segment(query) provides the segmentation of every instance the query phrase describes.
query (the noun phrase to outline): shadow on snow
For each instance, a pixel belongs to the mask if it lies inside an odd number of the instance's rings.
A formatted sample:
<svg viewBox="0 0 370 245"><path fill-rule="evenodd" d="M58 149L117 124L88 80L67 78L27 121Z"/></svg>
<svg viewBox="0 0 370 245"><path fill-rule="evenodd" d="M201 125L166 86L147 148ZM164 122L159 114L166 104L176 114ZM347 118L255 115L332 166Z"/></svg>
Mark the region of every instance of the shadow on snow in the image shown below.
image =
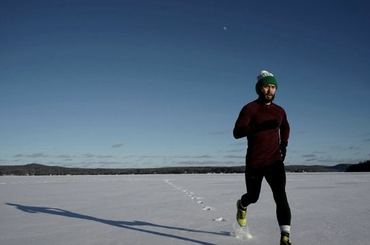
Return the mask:
<svg viewBox="0 0 370 245"><path fill-rule="evenodd" d="M56 215L66 217L86 220L93 221L117 227L151 234L165 237L172 238L204 245L216 245L214 244L201 241L176 235L160 232L148 230L144 228L145 226L150 227L162 228L172 230L176 230L195 233L202 233L215 235L230 236L230 232L215 232L196 230L191 229L168 226L156 224L148 222L140 221L118 221L103 219L81 214L68 211L63 209L46 207L27 206L16 204L10 203L6 203L7 205L16 207L18 209L24 212L31 213L43 213L52 215Z"/></svg>

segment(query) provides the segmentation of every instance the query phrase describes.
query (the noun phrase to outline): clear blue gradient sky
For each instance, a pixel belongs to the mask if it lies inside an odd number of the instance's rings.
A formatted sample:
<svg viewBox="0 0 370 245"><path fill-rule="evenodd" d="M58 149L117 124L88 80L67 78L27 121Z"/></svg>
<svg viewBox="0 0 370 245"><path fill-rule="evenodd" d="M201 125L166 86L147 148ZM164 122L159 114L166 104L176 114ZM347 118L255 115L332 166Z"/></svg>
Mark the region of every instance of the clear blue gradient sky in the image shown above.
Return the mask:
<svg viewBox="0 0 370 245"><path fill-rule="evenodd" d="M236 140L231 136L235 121L243 105L257 98L254 88L257 74L264 69L274 73L279 83L275 103L285 108L292 128L286 164L331 165L342 163L356 163L370 159L370 109L368 100L370 92L370 3L364 0L341 1L335 0L288 1L153 0L82 0L1 0L0 7L0 165L17 165L31 163L77 167L129 168L135 167L192 166L226 166L243 165L246 148L246 139Z"/></svg>

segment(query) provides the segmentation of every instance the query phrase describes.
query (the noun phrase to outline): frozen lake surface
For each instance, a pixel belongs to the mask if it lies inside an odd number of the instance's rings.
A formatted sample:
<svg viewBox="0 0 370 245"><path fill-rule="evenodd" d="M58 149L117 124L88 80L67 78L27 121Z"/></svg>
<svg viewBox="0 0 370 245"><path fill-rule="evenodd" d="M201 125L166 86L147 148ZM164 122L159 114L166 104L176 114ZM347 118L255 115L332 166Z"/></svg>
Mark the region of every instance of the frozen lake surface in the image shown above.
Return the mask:
<svg viewBox="0 0 370 245"><path fill-rule="evenodd" d="M244 174L209 174L207 175L133 175L111 176L36 176L23 177L7 176L0 177L0 245L21 245L112 244L164 245L171 244L204 244L231 245L235 244L278 245L280 236L275 214L275 207L269 187L264 180L260 199L257 204L248 207L249 230L252 238L235 238L235 202L245 192ZM327 245L368 245L370 240L370 173L292 173L287 175L287 191L292 213L292 240L294 245L322 244Z"/></svg>

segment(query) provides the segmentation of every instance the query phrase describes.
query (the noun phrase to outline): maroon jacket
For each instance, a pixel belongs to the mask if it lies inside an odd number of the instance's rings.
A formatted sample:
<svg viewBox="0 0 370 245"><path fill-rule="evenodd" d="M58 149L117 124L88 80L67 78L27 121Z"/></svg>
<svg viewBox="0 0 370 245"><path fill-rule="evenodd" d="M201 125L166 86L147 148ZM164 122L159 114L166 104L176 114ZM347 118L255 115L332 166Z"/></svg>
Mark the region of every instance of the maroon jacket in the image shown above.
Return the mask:
<svg viewBox="0 0 370 245"><path fill-rule="evenodd" d="M271 164L278 160L282 160L282 155L280 149L280 144L287 146L290 129L285 112L283 108L273 103L266 105L257 100L256 100L244 106L240 113L235 125L233 132L235 138L238 139L246 136L248 140L248 147L246 160L246 164L254 168L266 166Z"/></svg>

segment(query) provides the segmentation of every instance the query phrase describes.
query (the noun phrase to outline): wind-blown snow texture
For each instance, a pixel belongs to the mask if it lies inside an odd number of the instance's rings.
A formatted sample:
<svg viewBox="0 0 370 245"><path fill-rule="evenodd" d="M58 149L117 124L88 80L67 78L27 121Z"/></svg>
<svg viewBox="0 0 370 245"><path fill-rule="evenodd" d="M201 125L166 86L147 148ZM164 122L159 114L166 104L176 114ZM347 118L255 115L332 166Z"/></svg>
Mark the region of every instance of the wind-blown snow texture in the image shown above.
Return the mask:
<svg viewBox="0 0 370 245"><path fill-rule="evenodd" d="M275 207L268 184L264 182L259 202L248 209L249 230L253 238L236 239L235 234L235 203L245 190L243 174L213 175L203 175L81 176L0 177L0 245L19 245L114 244L149 244L153 245L180 244L206 244L231 245L235 244L278 245L280 236L275 214ZM291 237L294 245L322 244L329 245L347 244L368 245L370 238L370 174L350 173L321 173L317 174L287 174L287 190L293 217Z"/></svg>

